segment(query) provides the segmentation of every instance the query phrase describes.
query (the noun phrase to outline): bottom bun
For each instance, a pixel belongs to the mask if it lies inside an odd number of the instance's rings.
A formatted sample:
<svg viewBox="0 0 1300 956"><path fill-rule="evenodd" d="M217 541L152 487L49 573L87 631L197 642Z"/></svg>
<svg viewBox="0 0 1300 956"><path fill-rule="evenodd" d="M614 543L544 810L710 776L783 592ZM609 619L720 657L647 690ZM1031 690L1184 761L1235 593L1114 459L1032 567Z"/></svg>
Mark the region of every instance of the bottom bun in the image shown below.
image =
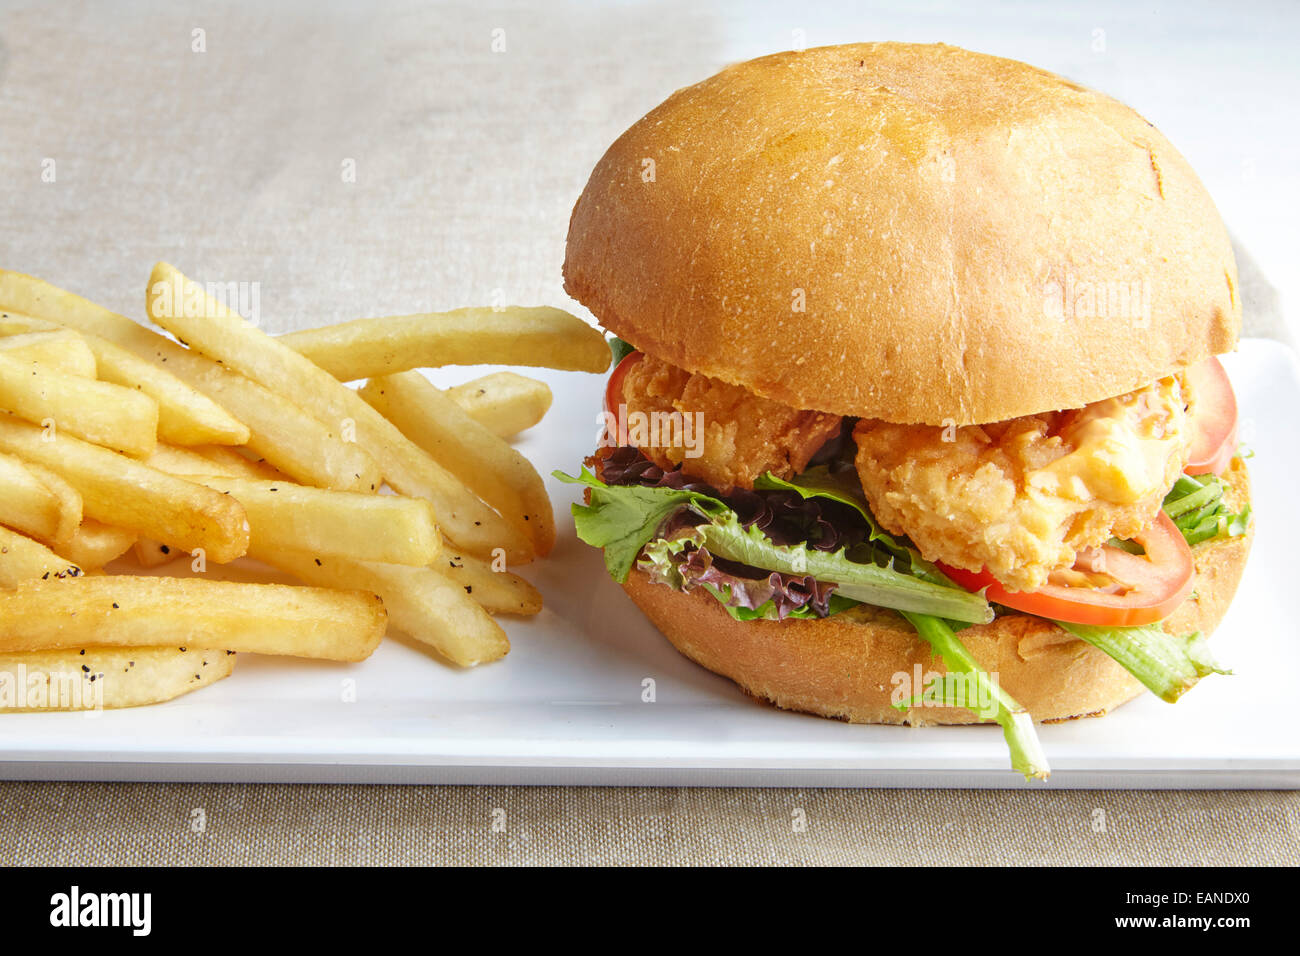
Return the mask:
<svg viewBox="0 0 1300 956"><path fill-rule="evenodd" d="M900 710L890 705L894 694L921 695L914 679L945 673L944 665L904 619L890 610L860 606L827 618L743 622L735 620L703 589L684 594L652 581L646 573L634 569L623 586L634 602L679 651L707 669L733 680L747 693L782 708L860 723L925 725L978 723L979 717L965 708L921 706ZM1102 715L1141 694L1145 688L1110 657L1043 618L1007 612L988 624L962 629L959 637L984 670L998 675L999 684L1040 722ZM1219 623L1235 593L1249 552L1253 526L1247 535L1204 542L1193 549L1197 579L1194 592L1163 625L1178 635L1198 630L1208 635ZM1224 477L1229 484L1228 501L1237 510L1249 500L1248 475L1239 457Z"/></svg>

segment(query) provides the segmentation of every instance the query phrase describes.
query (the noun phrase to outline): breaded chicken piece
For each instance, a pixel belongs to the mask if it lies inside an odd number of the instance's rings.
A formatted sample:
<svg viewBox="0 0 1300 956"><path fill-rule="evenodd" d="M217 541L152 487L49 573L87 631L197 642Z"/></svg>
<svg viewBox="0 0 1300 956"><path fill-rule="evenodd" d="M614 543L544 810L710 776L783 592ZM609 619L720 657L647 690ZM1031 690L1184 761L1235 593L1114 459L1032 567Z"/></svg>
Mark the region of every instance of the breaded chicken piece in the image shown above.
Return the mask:
<svg viewBox="0 0 1300 956"><path fill-rule="evenodd" d="M744 388L676 367L647 354L627 372L622 388L631 433L635 436L635 412L661 424L646 442L633 440L647 457L665 470L680 467L685 474L704 481L725 492L735 487L752 488L755 478L768 471L786 479L806 469L809 459L841 429L841 416L795 409L755 395ZM670 423L670 414L679 413Z"/></svg>
<svg viewBox="0 0 1300 956"><path fill-rule="evenodd" d="M1191 442L1189 392L1181 377L1168 377L1142 389L1071 411L1039 414L991 424L949 428L894 424L863 418L855 428L858 473L874 514L889 532L909 536L926 558L973 571L985 568L1010 590L1032 590L1045 584L1051 572L1073 566L1077 552L1101 544L1113 536L1124 539L1139 533L1154 520L1163 498L1186 464Z"/></svg>

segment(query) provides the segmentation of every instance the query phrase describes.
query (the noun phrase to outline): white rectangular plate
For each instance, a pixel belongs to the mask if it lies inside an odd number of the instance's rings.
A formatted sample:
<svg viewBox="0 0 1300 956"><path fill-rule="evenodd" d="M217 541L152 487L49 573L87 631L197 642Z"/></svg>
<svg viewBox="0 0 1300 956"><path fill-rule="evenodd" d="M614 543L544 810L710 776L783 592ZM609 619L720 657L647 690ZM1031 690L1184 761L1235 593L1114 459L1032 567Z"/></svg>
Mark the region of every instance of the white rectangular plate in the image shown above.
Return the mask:
<svg viewBox="0 0 1300 956"><path fill-rule="evenodd" d="M503 619L514 648L503 662L464 672L446 666L415 647L391 639L360 666L242 656L232 678L164 705L98 714L0 715L0 778L360 782L1018 787L1026 784L1010 771L1000 731L993 727L919 729L859 726L779 711L748 699L730 683L678 656L606 575L599 554L575 539L567 513L575 489L548 479L561 529L553 557L523 570L545 594L546 609L536 620ZM1294 787L1300 783L1300 761L1291 682L1300 669L1295 611L1286 604L1300 590L1290 578L1300 525L1292 484L1300 469L1295 416L1300 410L1300 369L1294 352L1276 343L1250 339L1226 362L1242 405L1242 439L1250 448L1258 536L1242 586L1212 645L1236 675L1206 679L1174 707L1146 695L1107 717L1040 728L1054 773L1047 787ZM549 417L519 446L545 474L557 467L573 473L595 444L603 376L541 372L557 397ZM460 369L431 376L441 383L464 380L483 371ZM654 680L655 702L642 702L646 680Z"/></svg>

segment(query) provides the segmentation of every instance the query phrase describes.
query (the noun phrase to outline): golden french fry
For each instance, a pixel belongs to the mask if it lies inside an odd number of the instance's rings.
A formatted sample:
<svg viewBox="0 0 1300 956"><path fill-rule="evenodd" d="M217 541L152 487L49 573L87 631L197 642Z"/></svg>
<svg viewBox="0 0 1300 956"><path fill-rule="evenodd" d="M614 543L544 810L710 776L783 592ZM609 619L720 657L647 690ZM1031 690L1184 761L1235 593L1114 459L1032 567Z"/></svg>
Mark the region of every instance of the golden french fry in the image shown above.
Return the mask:
<svg viewBox="0 0 1300 956"><path fill-rule="evenodd" d="M251 435L247 447L285 475L303 484L346 491L375 492L383 481L379 466L370 453L348 435L350 422L338 418L338 430L328 426L291 400L194 352L182 349L186 361L177 363L178 373L197 388L234 412L249 426Z"/></svg>
<svg viewBox="0 0 1300 956"><path fill-rule="evenodd" d="M473 554L487 557L500 548L512 563L524 563L534 556L533 544L522 530L481 502L454 476L425 453L356 394L296 352L249 324L167 263L157 263L151 276L148 297L149 317L200 352L307 407L326 420L351 424L358 444L372 455L389 485L401 494L430 500L444 533ZM203 308L190 308L192 302L204 303Z"/></svg>
<svg viewBox="0 0 1300 956"><path fill-rule="evenodd" d="M527 580L508 571L494 571L490 564L468 555L445 551L433 562L432 567L454 583L459 585L490 614L535 615L542 610L543 600L539 591Z"/></svg>
<svg viewBox="0 0 1300 956"><path fill-rule="evenodd" d="M307 484L344 490L377 490L381 479L377 465L369 454L289 400L136 323L76 295L29 276L0 270L0 330L17 313L54 321L83 333L94 349L96 335L149 361L206 397L248 428L247 446L289 477ZM231 443L216 437L203 437L204 442ZM102 366L105 357L97 353Z"/></svg>
<svg viewBox="0 0 1300 956"><path fill-rule="evenodd" d="M76 563L59 556L45 546L30 538L4 527L0 527L0 587L12 588L22 581L28 580L73 577L80 575L82 570Z"/></svg>
<svg viewBox="0 0 1300 956"><path fill-rule="evenodd" d="M209 445L182 447L160 444L143 463L166 473L183 477L202 475L216 475L228 477L241 477L256 480L288 480L264 462L254 462L229 446Z"/></svg>
<svg viewBox="0 0 1300 956"><path fill-rule="evenodd" d="M141 538L136 540L131 549L138 564L145 569L152 569L187 555L183 551L150 539Z"/></svg>
<svg viewBox="0 0 1300 956"><path fill-rule="evenodd" d="M36 318L11 309L0 316L0 332L36 331L47 328L78 335L94 360L96 371L91 375L104 381L138 390L154 399L158 406L158 434L161 439L178 444L242 444L249 440L249 429L213 401L161 367L102 337L83 329L79 332L46 318ZM0 288L19 285L11 280L15 274L0 272ZM40 280L16 276L42 286ZM77 300L86 306L96 309L84 300ZM13 293L21 295L21 288Z"/></svg>
<svg viewBox="0 0 1300 956"><path fill-rule="evenodd" d="M0 523L39 539L53 543L66 543L81 522L83 505L80 495L62 478L9 454L0 454Z"/></svg>
<svg viewBox="0 0 1300 956"><path fill-rule="evenodd" d="M135 388L154 399L158 405L158 434L161 439L180 445L205 444L237 445L247 442L251 436L249 428L210 398L155 364L107 340L95 338L90 343L96 354L99 378L104 381Z"/></svg>
<svg viewBox="0 0 1300 956"><path fill-rule="evenodd" d="M191 450L201 457L206 459L214 465L204 473L235 477L241 477L254 480L293 481L289 477L280 472L263 459L251 457L239 449L225 446L207 445L194 446Z"/></svg>
<svg viewBox="0 0 1300 956"><path fill-rule="evenodd" d="M602 333L568 312L552 307L506 308L467 308L448 312L361 319L321 328L290 333L279 337L282 342L340 380L351 381L419 368L452 365L496 364L534 366L598 373L606 371L612 356Z"/></svg>
<svg viewBox="0 0 1300 956"><path fill-rule="evenodd" d="M163 702L208 685L232 673L236 656L230 651L166 646L116 648L88 647L18 653L0 654L0 714L9 713L114 709Z"/></svg>
<svg viewBox="0 0 1300 956"><path fill-rule="evenodd" d="M20 583L15 589L0 592L0 653L94 646L135 646L220 647L234 651L357 662L369 656L382 638L387 620L382 602L374 594L358 591L182 578L104 575Z"/></svg>
<svg viewBox="0 0 1300 956"><path fill-rule="evenodd" d="M243 510L234 499L192 482L160 472L126 456L59 432L47 433L39 427L7 417L0 417L0 450L58 472L81 494L85 515L189 551L202 548L210 560L222 564L245 554L249 534Z"/></svg>
<svg viewBox="0 0 1300 956"><path fill-rule="evenodd" d="M283 481L265 481L213 476L197 476L192 479L238 500L247 515L250 531L250 549L260 553L285 547L317 554L345 555L357 560L421 566L429 564L441 550L441 541L431 505L425 500L385 494L375 495L313 488Z"/></svg>
<svg viewBox="0 0 1300 956"><path fill-rule="evenodd" d="M68 543L59 547L63 555L87 572L99 570L131 549L138 537L135 532L107 525L93 519L84 519Z"/></svg>
<svg viewBox="0 0 1300 956"><path fill-rule="evenodd" d="M36 424L61 430L96 444L136 456L145 455L152 451L157 441L158 405L146 395L128 388L61 372L20 360L0 351L0 409Z"/></svg>
<svg viewBox="0 0 1300 956"><path fill-rule="evenodd" d="M152 454L143 460L144 464L163 472L180 477L209 474L237 476L236 474L209 458L198 453L192 448L159 443Z"/></svg>
<svg viewBox="0 0 1300 956"><path fill-rule="evenodd" d="M544 382L508 371L501 371L480 377L465 383L446 389L446 394L477 421L499 436L507 439L537 424L551 407L553 396L550 387Z"/></svg>
<svg viewBox="0 0 1300 956"><path fill-rule="evenodd" d="M358 394L408 438L510 521L521 519L538 555L548 555L555 542L555 525L551 503L541 478L531 463L512 447L477 421L416 370L371 379Z"/></svg>
<svg viewBox="0 0 1300 956"><path fill-rule="evenodd" d="M36 363L46 368L72 375L93 379L97 377L97 367L94 355L82 337L71 329L59 328L49 331L37 331L3 335L0 339L0 351L17 360Z"/></svg>
<svg viewBox="0 0 1300 956"><path fill-rule="evenodd" d="M65 477L34 462L22 462L24 466L53 494L59 503L59 511L66 517L53 534L41 539L52 548L66 548L77 534L78 525L85 519L85 507L81 495ZM83 515L75 522L69 522L76 515Z"/></svg>
<svg viewBox="0 0 1300 956"><path fill-rule="evenodd" d="M80 521L84 520L84 502L78 490L60 474L31 461L25 461L24 466L58 499L60 511L69 518L73 516L83 516L75 523L60 524L53 535L43 538L46 543L56 548L61 548L67 545L75 535Z"/></svg>
<svg viewBox="0 0 1300 956"><path fill-rule="evenodd" d="M453 664L468 667L502 658L509 652L509 641L502 629L461 587L434 569L358 562L335 556L319 556L291 550L253 554L256 558L297 577L307 584L324 587L362 587L381 596L392 624L413 639L434 649Z"/></svg>

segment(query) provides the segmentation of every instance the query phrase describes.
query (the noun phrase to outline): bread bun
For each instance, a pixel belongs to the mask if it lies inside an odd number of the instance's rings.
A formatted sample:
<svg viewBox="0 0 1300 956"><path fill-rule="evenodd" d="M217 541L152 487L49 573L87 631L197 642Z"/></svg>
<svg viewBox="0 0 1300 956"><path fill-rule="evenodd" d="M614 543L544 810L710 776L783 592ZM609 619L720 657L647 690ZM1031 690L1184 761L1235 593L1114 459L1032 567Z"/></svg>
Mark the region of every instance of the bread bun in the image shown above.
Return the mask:
<svg viewBox="0 0 1300 956"><path fill-rule="evenodd" d="M648 618L687 658L735 682L749 694L783 708L861 723L928 725L973 723L978 718L967 709L918 706L902 712L891 707L895 673L946 673L946 669L906 621L892 611L864 606L823 619L741 622L732 618L713 597L700 589L686 594L653 582L644 572L634 570L623 587ZM1014 612L959 632L960 639L986 671L997 674L1001 686L1040 722L1103 714L1142 693L1143 686L1105 653L1073 637L1048 620ZM1164 624L1171 633L1212 632L1225 612L1238 585L1249 551L1253 530L1245 536L1211 540L1193 548L1197 576L1194 593ZM1250 499L1247 469L1238 457L1225 478L1230 481L1232 506L1239 509Z"/></svg>
<svg viewBox="0 0 1300 956"><path fill-rule="evenodd" d="M1084 404L1126 392L1234 346L1241 320L1236 268L1227 233L1211 199L1181 154L1140 115L1115 100L1023 63L944 46L883 43L840 46L773 55L737 65L673 95L620 137L598 163L572 214L564 272L566 289L615 334L670 363L738 385L796 408L932 425L982 423Z"/></svg>

